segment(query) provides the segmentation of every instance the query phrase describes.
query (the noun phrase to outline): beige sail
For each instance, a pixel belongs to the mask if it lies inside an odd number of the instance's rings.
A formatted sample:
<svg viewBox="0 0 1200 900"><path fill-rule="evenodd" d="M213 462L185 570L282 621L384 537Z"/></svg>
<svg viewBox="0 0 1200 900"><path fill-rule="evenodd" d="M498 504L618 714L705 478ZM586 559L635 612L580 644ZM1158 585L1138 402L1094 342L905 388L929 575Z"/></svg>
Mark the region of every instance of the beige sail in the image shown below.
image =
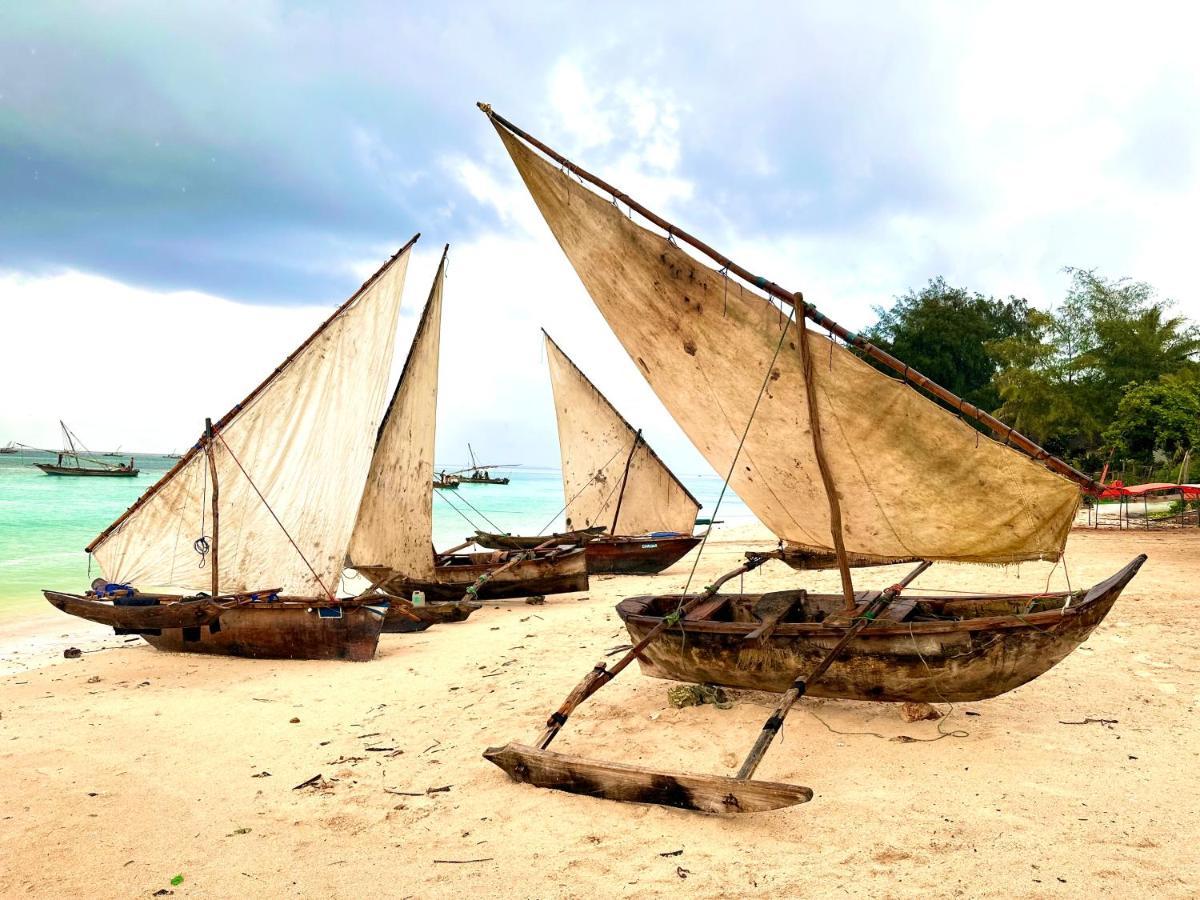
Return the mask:
<svg viewBox="0 0 1200 900"><path fill-rule="evenodd" d="M778 307L686 253L670 240L639 225L610 201L573 180L496 122L497 130L544 217L602 314L669 411L717 472L728 470L761 388L767 383L731 478L731 486L773 533L802 551L829 552L832 548L828 502L813 453L796 329ZM824 443L841 503L846 550L861 561L919 558L998 563L1060 556L1079 501L1079 491L1072 483L1017 452L985 436L900 381L890 378L823 336L809 331Z"/></svg>
<svg viewBox="0 0 1200 900"><path fill-rule="evenodd" d="M219 586L223 593L281 587L286 593L311 596L336 592L386 399L400 302L410 254L407 247L370 280L359 293L270 378L266 385L222 422L214 446L219 492ZM210 590L212 574L192 545L200 535L212 535L210 477L205 453L194 450L129 513L90 547L109 581L134 584L142 589ZM213 360L193 360L199 378L207 365L220 364L219 352Z"/></svg>
<svg viewBox="0 0 1200 900"><path fill-rule="evenodd" d="M401 375L381 427L348 554L350 566L382 566L409 578L432 578L434 571L432 544L433 459L435 435L442 297L446 254L442 258Z"/></svg>
<svg viewBox="0 0 1200 900"><path fill-rule="evenodd" d="M691 534L700 504L629 424L548 335L544 337L556 409L568 530L601 525L607 528L609 534L636 535L667 531Z"/></svg>

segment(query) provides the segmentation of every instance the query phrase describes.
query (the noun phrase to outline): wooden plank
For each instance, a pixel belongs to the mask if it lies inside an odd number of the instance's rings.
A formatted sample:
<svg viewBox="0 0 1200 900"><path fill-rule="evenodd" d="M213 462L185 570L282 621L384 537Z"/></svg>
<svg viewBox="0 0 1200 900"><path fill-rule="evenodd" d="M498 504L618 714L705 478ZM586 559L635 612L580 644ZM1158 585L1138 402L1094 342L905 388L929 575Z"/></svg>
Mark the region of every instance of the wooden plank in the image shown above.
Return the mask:
<svg viewBox="0 0 1200 900"><path fill-rule="evenodd" d="M582 758L511 743L505 746L489 748L483 756L508 773L514 780L540 787L617 801L647 803L717 814L757 812L788 807L811 800L814 793L810 788L780 783L738 779L721 776L687 775Z"/></svg>
<svg viewBox="0 0 1200 900"><path fill-rule="evenodd" d="M899 623L903 622L915 607L918 601L916 597L902 597L892 603L877 617L876 621L881 622L887 621Z"/></svg>
<svg viewBox="0 0 1200 900"><path fill-rule="evenodd" d="M704 620L709 618L724 606L729 601L727 597L719 596L715 596L697 605L686 614L683 618L690 621Z"/></svg>
<svg viewBox="0 0 1200 900"><path fill-rule="evenodd" d="M769 595L759 600L752 612L762 623L745 637L744 643L758 646L766 642L785 616L793 609L798 602L802 602L806 595L803 590L795 593L789 592L783 595Z"/></svg>

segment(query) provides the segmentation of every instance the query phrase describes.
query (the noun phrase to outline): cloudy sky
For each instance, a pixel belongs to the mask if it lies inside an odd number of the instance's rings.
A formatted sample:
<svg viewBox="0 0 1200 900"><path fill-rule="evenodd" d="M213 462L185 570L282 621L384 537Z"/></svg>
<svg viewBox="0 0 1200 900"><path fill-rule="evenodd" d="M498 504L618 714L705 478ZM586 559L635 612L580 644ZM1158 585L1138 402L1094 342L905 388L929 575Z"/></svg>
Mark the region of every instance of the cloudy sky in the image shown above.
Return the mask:
<svg viewBox="0 0 1200 900"><path fill-rule="evenodd" d="M553 416L538 328L543 326L680 471L709 471L655 399L598 315L525 194L492 129L473 104L480 100L752 269L796 291L851 328L871 322L871 308L938 275L973 289L1051 305L1063 294L1067 264L1147 280L1200 319L1192 262L1200 203L1200 70L1196 13L1183 4L861 3L561 3L73 2L41 1L0 6L0 439L55 447L58 417L66 419L93 448L180 449L251 387L413 232L423 233L409 278L402 334L410 335L443 242L450 242L439 413L439 461L461 460L467 439L494 461L557 464Z"/></svg>

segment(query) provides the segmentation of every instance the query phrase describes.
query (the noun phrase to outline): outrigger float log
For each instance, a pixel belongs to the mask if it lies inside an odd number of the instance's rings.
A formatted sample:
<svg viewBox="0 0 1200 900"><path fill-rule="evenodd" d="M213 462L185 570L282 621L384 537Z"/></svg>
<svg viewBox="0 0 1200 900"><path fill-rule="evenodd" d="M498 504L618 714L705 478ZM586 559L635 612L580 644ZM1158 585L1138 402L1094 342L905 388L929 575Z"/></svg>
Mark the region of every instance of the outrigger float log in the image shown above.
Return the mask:
<svg viewBox="0 0 1200 900"><path fill-rule="evenodd" d="M745 269L482 105L552 232L604 318L677 423L782 546L775 554L757 554L703 592L630 599L619 607L635 646L611 671L597 666L555 714L537 745L491 749L485 755L519 780L579 792L714 811L767 809L807 800L807 788L742 791L770 740L766 733L737 779L692 781L665 773L546 756L548 745L574 707L636 658L648 674L785 692L766 730L773 733L803 691L860 699L991 697L1036 677L1066 657L1099 624L1146 558L1140 555L1103 583L1079 592L897 599L901 589L932 561L991 564L1060 559L1083 491L1095 494L1100 485L1016 431L827 317L803 297ZM803 591L715 596L718 586L772 557L797 568L838 568L841 596L809 595ZM855 592L851 567L922 561L901 584L882 592ZM656 232L634 220L635 214L666 233ZM744 424L731 412L750 409ZM968 418L997 436L989 439Z"/></svg>

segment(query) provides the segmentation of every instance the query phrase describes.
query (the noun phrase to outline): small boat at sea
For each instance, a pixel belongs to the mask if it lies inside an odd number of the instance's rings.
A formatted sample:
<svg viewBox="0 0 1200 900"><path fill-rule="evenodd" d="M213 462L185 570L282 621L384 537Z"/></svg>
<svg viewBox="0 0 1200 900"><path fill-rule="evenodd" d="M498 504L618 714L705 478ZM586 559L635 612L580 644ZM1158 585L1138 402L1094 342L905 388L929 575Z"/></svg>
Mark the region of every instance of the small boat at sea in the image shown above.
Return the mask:
<svg viewBox="0 0 1200 900"><path fill-rule="evenodd" d="M557 709L534 744L490 748L484 755L517 780L575 793L721 813L774 809L811 800L809 788L753 780L753 775L795 703L806 694L863 700L971 700L991 697L1033 680L1063 660L1098 626L1145 560L1141 555L1092 588L1038 594L909 596L909 585L937 561L1001 565L1033 560L1060 560L1083 492L1096 495L1102 486L1021 434L821 313L801 295L751 272L569 160L481 104L548 225L602 315L676 422L740 498L780 540L780 551L748 554L745 562L699 591L631 598L617 606L634 644L617 662L596 665ZM693 776L556 754L547 749L576 708L636 659L649 675L781 692L736 777ZM800 568L836 568L842 587L837 596L794 591L720 594L721 587L773 559ZM884 590L856 590L852 567L892 564L919 560L917 567Z"/></svg>
<svg viewBox="0 0 1200 900"><path fill-rule="evenodd" d="M701 505L641 436L551 338L543 331L557 420L567 528L574 530L553 537L584 544L588 570L592 574L655 574L674 564L702 540L692 532ZM530 547L546 538L480 533L475 540L483 547L500 548L519 543Z"/></svg>
<svg viewBox="0 0 1200 900"><path fill-rule="evenodd" d="M478 607L477 601L585 590L588 586L585 556L581 548L552 546L481 553L462 553L471 540L441 554L432 549L433 458L436 432L436 415L442 303L446 257L444 253L398 383L379 429L372 464L347 556L348 565L387 595L407 598L417 591L424 593L427 608L395 609L389 613L384 630L412 630L412 616L431 615L428 608L440 603L452 603L460 613Z"/></svg>
<svg viewBox="0 0 1200 900"><path fill-rule="evenodd" d="M468 442L468 449L470 465L466 468L450 474L460 483L505 485L509 484L510 480L507 476L496 476L491 474L491 470L499 468L508 468L512 466L490 465L482 465L478 464L470 444Z"/></svg>
<svg viewBox="0 0 1200 900"><path fill-rule="evenodd" d="M339 598L336 593L373 457L376 437L384 411L402 292L414 236L240 403L215 423L208 422L197 444L86 548L105 574L84 595L45 590L46 599L60 610L142 638L161 650L273 658L370 660L374 655L390 599L376 595Z"/></svg>
<svg viewBox="0 0 1200 900"><path fill-rule="evenodd" d="M16 454L20 452L20 449L14 442L10 441L9 443L1 447L0 448L0 455L5 455Z"/></svg>
<svg viewBox="0 0 1200 900"><path fill-rule="evenodd" d="M444 472L438 472L433 479L433 486L435 489L450 490L456 490L459 488L460 480L458 476L449 474Z"/></svg>
<svg viewBox="0 0 1200 900"><path fill-rule="evenodd" d="M140 474L133 457L126 463L113 465L90 457L82 444L61 419L60 424L63 434L65 449L59 452L55 463L33 463L46 475L73 477L135 477ZM103 454L110 457L116 454Z"/></svg>

